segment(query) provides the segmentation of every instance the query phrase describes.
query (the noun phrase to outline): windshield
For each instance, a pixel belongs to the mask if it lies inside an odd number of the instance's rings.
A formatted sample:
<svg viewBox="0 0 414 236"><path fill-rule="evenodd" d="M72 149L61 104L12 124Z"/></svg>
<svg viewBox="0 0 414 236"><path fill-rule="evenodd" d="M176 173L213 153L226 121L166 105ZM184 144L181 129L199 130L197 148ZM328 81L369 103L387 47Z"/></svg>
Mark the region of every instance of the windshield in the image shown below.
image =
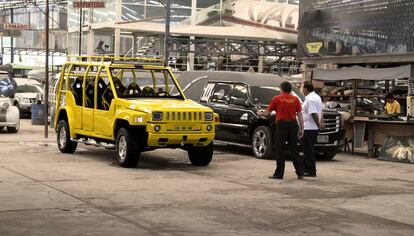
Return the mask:
<svg viewBox="0 0 414 236"><path fill-rule="evenodd" d="M183 99L182 93L176 93L172 94L171 92L174 88L177 92L177 85L171 76L168 70L163 69L145 70L141 69L121 68L111 68L110 72L112 76L116 90L116 92L119 98L149 98L147 97L156 98L176 98Z"/></svg>
<svg viewBox="0 0 414 236"><path fill-rule="evenodd" d="M39 86L33 85L19 85L21 86L17 86L16 93L41 93L43 92L41 88Z"/></svg>
<svg viewBox="0 0 414 236"><path fill-rule="evenodd" d="M278 95L282 92L281 91L279 87L259 86L252 86L250 89L252 99L253 99L254 104L264 105L268 105L271 101L273 97ZM294 96L298 97L301 102L304 100L303 96L297 89L293 88L292 93Z"/></svg>

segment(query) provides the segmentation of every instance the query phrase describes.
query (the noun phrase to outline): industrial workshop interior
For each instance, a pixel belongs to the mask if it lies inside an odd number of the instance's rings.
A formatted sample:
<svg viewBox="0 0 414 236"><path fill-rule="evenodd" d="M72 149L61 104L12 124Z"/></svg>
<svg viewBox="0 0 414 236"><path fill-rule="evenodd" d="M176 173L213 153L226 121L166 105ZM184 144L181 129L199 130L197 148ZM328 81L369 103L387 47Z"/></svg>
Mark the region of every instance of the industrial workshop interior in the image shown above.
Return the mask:
<svg viewBox="0 0 414 236"><path fill-rule="evenodd" d="M414 0L0 0L0 236L130 236L232 236L369 236L414 236Z"/></svg>

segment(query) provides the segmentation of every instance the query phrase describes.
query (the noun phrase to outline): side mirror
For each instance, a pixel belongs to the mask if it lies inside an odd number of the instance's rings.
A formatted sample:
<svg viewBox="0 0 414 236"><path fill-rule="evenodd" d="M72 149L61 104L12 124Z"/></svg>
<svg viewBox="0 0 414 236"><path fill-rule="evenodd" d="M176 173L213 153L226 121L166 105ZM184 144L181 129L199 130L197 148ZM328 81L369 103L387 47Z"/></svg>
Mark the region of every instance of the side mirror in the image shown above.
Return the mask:
<svg viewBox="0 0 414 236"><path fill-rule="evenodd" d="M234 102L235 105L242 106L249 106L249 103L247 99L241 98L236 98Z"/></svg>

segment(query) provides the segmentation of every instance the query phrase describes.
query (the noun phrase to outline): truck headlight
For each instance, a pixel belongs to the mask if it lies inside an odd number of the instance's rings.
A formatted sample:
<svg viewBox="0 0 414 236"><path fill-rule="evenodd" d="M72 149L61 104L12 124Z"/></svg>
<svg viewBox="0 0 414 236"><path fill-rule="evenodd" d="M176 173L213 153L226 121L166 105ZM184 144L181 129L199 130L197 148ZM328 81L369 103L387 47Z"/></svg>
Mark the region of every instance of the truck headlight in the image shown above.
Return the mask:
<svg viewBox="0 0 414 236"><path fill-rule="evenodd" d="M3 109L8 109L10 105L8 103L4 103L3 105Z"/></svg>
<svg viewBox="0 0 414 236"><path fill-rule="evenodd" d="M163 118L163 113L161 112L153 112L152 115L152 120L155 121L161 121Z"/></svg>
<svg viewBox="0 0 414 236"><path fill-rule="evenodd" d="M207 121L213 121L213 113L211 112L207 112L205 113L204 114L204 120Z"/></svg>

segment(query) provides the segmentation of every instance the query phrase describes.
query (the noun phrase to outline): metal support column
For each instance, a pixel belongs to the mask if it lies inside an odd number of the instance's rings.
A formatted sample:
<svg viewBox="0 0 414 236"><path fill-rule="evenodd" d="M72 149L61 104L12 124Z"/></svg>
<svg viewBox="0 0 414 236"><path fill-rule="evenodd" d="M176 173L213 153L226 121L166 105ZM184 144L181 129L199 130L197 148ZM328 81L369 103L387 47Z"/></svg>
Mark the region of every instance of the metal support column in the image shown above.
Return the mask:
<svg viewBox="0 0 414 236"><path fill-rule="evenodd" d="M132 45L132 50L131 54L132 58L135 58L135 55L137 50L136 46L137 48L137 35L135 34L133 34Z"/></svg>
<svg viewBox="0 0 414 236"><path fill-rule="evenodd" d="M1 34L1 38L0 40L1 48L0 55L1 53L0 58L0 65L3 65L4 63L3 59L4 61L3 55L4 57L4 50L3 43L4 45L3 37Z"/></svg>
<svg viewBox="0 0 414 236"><path fill-rule="evenodd" d="M121 31L119 28L115 28L115 32L114 49L114 56L119 58L121 49L120 50L121 44ZM118 23L122 21L122 0L116 0L116 23Z"/></svg>
<svg viewBox="0 0 414 236"><path fill-rule="evenodd" d="M165 3L165 43L165 49L164 47L165 52L164 57L165 55L165 66L168 66L169 58L170 37L170 24L171 4L171 0L166 0Z"/></svg>
<svg viewBox="0 0 414 236"><path fill-rule="evenodd" d="M89 56L93 56L95 47L94 43L95 41L94 42L95 36L95 30L91 29L90 28L88 32L87 49L87 55Z"/></svg>
<svg viewBox="0 0 414 236"><path fill-rule="evenodd" d="M121 36L121 30L117 28L116 28L114 32L115 33L114 48L114 55L115 57L119 57L120 55Z"/></svg>
<svg viewBox="0 0 414 236"><path fill-rule="evenodd" d="M165 49L165 36L164 38L161 34L159 37L159 51L160 55L161 55L165 57L165 55L164 54L166 50Z"/></svg>
<svg viewBox="0 0 414 236"><path fill-rule="evenodd" d="M188 71L192 71L194 70L195 52L194 54L195 49L195 45L191 43L190 48L190 53L188 53L187 58L187 69ZM195 25L196 24L197 8L197 0L192 0L191 13L191 25ZM195 40L195 37L191 35L190 40Z"/></svg>
<svg viewBox="0 0 414 236"><path fill-rule="evenodd" d="M46 43L45 47L46 51L45 66L45 82L44 111L44 137L48 139L48 115L49 95L49 0L46 0L45 24L46 28L46 33L45 38Z"/></svg>
<svg viewBox="0 0 414 236"><path fill-rule="evenodd" d="M82 54L82 26L83 16L82 18L83 14L83 10L81 6L79 9L79 36L78 45L79 43L78 48L79 46L78 51L79 56L83 55ZM82 2L82 0L79 1ZM81 3L80 5L82 5Z"/></svg>
<svg viewBox="0 0 414 236"><path fill-rule="evenodd" d="M10 40L11 44L10 45L11 49L10 50L10 54L11 58L10 59L10 63L13 64L14 62L14 40L13 35L11 35ZM14 19L14 11L12 7L10 10L10 23L13 23L14 22L13 17Z"/></svg>
<svg viewBox="0 0 414 236"><path fill-rule="evenodd" d="M262 55L258 57L258 70L257 68L258 73L263 73L263 72L264 56ZM264 54L264 49L263 47L259 45L259 52L260 54ZM260 43L262 43L261 41Z"/></svg>

